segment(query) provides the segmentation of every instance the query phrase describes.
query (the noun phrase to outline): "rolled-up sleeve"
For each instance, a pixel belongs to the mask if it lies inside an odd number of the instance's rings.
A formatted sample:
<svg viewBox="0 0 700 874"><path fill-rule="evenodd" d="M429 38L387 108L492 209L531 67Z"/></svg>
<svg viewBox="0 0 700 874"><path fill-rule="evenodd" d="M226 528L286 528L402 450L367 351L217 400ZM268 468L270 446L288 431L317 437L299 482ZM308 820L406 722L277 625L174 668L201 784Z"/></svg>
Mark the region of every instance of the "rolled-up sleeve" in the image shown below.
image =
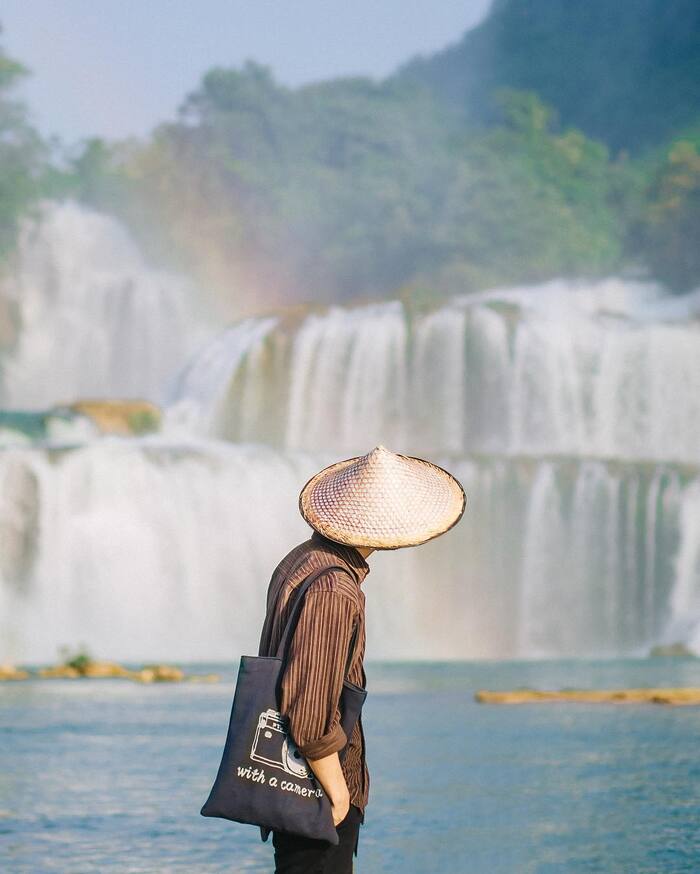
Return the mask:
<svg viewBox="0 0 700 874"><path fill-rule="evenodd" d="M330 590L308 591L290 647L289 658L281 685L281 711L289 718L289 730L302 755L311 759L319 759L338 751L345 746L347 739L340 725L339 703L344 677L344 671L355 617L356 607L352 599L341 593Z"/></svg>

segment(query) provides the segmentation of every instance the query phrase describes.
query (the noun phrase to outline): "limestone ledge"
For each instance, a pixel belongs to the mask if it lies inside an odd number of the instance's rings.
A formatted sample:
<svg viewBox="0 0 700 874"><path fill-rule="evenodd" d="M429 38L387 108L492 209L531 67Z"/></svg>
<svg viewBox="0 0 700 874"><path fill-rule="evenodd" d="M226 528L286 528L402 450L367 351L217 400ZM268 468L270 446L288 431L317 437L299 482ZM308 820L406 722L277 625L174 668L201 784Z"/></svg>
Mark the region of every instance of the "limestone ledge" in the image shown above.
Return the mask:
<svg viewBox="0 0 700 874"><path fill-rule="evenodd" d="M550 690L521 689L508 691L498 691L480 690L475 693L476 702L488 704L517 704L561 702L600 703L648 703L681 706L700 705L700 688L692 687L684 688L636 688L601 690L585 690L569 689L556 691Z"/></svg>
<svg viewBox="0 0 700 874"><path fill-rule="evenodd" d="M81 399L63 405L62 409L74 414L84 416L91 420L101 433L127 436L148 433L160 430L162 415L160 408L152 402L140 399L104 399Z"/></svg>

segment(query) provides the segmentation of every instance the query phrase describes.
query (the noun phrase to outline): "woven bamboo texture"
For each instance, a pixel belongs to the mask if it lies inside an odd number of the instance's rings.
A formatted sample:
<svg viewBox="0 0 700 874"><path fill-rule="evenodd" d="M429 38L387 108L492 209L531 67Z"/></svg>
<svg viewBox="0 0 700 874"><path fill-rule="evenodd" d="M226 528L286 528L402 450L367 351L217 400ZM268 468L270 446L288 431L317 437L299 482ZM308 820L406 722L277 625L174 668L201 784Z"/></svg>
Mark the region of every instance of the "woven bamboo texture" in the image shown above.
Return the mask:
<svg viewBox="0 0 700 874"><path fill-rule="evenodd" d="M466 507L466 495L459 481L444 469L424 459L395 453L379 444L368 453L332 464L314 475L304 486L299 497L299 508L302 515L312 527L328 538L348 545L372 547L376 549L393 549L421 544L447 531L459 521Z"/></svg>

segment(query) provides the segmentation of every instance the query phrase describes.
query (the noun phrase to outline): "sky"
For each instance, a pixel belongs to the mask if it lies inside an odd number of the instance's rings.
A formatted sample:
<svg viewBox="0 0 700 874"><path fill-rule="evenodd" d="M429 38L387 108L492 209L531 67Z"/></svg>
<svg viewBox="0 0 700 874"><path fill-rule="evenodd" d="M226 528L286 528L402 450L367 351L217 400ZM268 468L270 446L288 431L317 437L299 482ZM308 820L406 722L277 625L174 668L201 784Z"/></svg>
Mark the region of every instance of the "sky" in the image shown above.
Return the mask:
<svg viewBox="0 0 700 874"><path fill-rule="evenodd" d="M382 77L416 54L428 54L456 41L485 16L491 0L206 0L3 0L0 16L4 49L33 72L16 92L28 103L34 123L44 135L56 135L69 144L94 135L112 139L144 135L158 123L172 118L185 95L195 89L205 71L214 66L239 66L249 58L269 66L280 83L293 86L343 75L359 74Z"/></svg>

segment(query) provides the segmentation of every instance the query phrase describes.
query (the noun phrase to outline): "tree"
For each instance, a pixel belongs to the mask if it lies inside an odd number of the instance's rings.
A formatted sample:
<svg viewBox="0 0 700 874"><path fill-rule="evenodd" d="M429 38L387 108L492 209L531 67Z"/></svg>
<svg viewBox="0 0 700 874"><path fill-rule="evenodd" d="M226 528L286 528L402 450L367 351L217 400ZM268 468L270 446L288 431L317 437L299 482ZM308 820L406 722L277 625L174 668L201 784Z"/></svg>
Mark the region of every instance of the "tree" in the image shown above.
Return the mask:
<svg viewBox="0 0 700 874"><path fill-rule="evenodd" d="M688 140L681 140L672 144L663 163L648 189L648 201L641 222L640 234L647 260L655 276L679 293L700 285L700 153L696 144Z"/></svg>
<svg viewBox="0 0 700 874"><path fill-rule="evenodd" d="M441 219L434 232L442 243L440 272L452 283L466 282L471 289L491 283L515 283L539 281L558 275L599 275L617 266L621 255L621 233L611 195L613 179L607 148L574 129L557 131L555 113L533 93L504 89L496 96L501 111L496 125L461 138L452 178L446 190Z"/></svg>
<svg viewBox="0 0 700 874"><path fill-rule="evenodd" d="M45 145L30 123L26 107L14 98L13 91L16 85L29 72L21 64L7 56L0 47L0 258L5 257L14 245L20 218L27 210L29 206L41 193L42 176L47 152Z"/></svg>

